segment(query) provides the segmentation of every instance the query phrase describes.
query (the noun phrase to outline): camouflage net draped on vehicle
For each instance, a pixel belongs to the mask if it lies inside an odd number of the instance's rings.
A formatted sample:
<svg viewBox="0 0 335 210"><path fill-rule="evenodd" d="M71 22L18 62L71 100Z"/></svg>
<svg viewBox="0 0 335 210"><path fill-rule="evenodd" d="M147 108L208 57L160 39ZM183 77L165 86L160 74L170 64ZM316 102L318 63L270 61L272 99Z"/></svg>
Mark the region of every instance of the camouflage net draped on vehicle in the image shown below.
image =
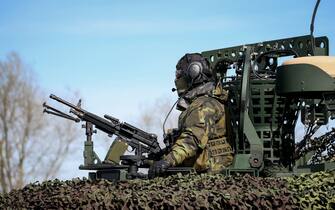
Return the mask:
<svg viewBox="0 0 335 210"><path fill-rule="evenodd" d="M268 178L252 177L248 175L242 176L226 177L222 175L210 175L206 174L198 175L194 174L184 175L176 175L165 178L157 178L150 180L137 180L123 181L114 183L106 180L92 181L85 179L75 179L67 181L54 180L30 184L22 189L14 190L7 194L0 194L0 209L81 209L309 209L335 209L335 172L321 172L316 174L302 175L297 177L281 178Z"/></svg>

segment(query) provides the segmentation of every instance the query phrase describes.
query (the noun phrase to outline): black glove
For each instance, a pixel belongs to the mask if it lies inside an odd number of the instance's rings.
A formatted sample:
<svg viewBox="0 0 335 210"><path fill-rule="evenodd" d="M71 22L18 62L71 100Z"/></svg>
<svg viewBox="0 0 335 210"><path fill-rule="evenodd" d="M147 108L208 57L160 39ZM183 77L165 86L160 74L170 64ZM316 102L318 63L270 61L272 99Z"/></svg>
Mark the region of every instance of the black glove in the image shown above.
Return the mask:
<svg viewBox="0 0 335 210"><path fill-rule="evenodd" d="M149 173L153 176L158 176L164 173L171 165L168 161L161 159L163 160L161 160L154 162L154 163L150 169L150 172Z"/></svg>

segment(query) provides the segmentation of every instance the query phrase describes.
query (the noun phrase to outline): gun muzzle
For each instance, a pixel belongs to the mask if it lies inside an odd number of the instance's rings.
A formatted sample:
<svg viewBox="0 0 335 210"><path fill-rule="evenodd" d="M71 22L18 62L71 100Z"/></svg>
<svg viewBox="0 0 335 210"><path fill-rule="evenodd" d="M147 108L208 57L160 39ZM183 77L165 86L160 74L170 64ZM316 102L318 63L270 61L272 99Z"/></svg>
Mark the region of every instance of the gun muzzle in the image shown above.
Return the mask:
<svg viewBox="0 0 335 210"><path fill-rule="evenodd" d="M63 104L68 106L73 109L77 111L80 111L81 110L80 107L77 106L62 99L53 94L52 93L49 97L52 99L57 101Z"/></svg>
<svg viewBox="0 0 335 210"><path fill-rule="evenodd" d="M43 113L51 114L54 115L64 118L77 122L80 122L80 119L78 118L76 118L61 111L57 109L46 104L46 102L44 102L43 105L43 107L45 107L44 111L43 109Z"/></svg>

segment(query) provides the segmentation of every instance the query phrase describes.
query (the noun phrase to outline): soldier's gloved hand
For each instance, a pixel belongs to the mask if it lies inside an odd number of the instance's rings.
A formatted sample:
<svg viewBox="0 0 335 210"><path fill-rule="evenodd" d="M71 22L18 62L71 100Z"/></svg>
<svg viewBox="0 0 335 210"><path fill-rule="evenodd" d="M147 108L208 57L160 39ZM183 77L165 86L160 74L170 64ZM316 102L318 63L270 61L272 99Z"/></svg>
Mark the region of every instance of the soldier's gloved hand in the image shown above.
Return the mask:
<svg viewBox="0 0 335 210"><path fill-rule="evenodd" d="M164 173L171 165L169 162L163 159L158 161L157 161L153 164L151 173L155 175L156 176L158 176Z"/></svg>

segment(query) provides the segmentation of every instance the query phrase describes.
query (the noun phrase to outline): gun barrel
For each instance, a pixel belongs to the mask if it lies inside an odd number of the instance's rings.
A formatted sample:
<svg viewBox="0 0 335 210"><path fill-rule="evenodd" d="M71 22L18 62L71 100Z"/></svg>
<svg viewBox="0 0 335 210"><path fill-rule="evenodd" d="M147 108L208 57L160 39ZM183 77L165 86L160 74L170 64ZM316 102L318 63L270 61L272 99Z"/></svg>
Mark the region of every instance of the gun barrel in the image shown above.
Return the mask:
<svg viewBox="0 0 335 210"><path fill-rule="evenodd" d="M83 110L77 106L71 103L66 101L61 98L56 96L57 95L52 94L51 93L50 98L59 102L70 107L75 110L78 111L82 112Z"/></svg>
<svg viewBox="0 0 335 210"><path fill-rule="evenodd" d="M81 121L80 120L79 118L75 118L71 116L64 113L59 112L51 111L47 109L44 109L43 112L49 114L55 115L63 118L71 120L77 123Z"/></svg>

